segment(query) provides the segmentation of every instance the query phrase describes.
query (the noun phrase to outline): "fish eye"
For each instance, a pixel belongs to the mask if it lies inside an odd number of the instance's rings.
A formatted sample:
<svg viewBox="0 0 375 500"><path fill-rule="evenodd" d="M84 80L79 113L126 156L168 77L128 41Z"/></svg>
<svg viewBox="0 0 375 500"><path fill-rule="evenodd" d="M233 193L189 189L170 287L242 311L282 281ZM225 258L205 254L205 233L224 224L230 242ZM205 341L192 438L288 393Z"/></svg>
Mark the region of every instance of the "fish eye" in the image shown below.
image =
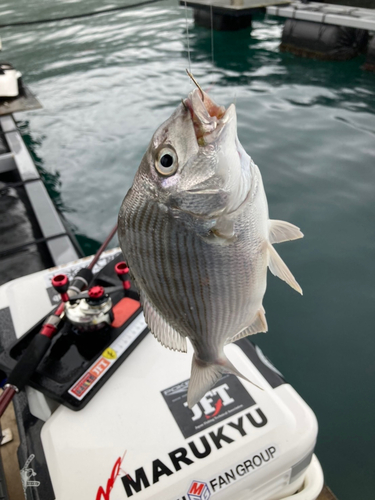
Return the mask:
<svg viewBox="0 0 375 500"><path fill-rule="evenodd" d="M178 161L176 152L170 147L165 147L158 152L155 164L156 169L160 174L165 176L169 176L173 174L177 171L178 165Z"/></svg>

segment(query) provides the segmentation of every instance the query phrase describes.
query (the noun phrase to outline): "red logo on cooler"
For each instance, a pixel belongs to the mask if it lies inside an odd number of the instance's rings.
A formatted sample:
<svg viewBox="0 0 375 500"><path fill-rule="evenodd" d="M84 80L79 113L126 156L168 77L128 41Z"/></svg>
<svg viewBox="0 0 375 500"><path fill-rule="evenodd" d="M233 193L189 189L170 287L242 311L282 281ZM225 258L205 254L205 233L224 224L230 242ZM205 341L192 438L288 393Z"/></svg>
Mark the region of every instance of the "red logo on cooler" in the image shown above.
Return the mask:
<svg viewBox="0 0 375 500"><path fill-rule="evenodd" d="M121 466L126 454L126 450L122 458L120 457L117 459L112 469L111 475L107 481L105 490L101 485L98 489L96 497L96 500L110 500L110 495L121 469Z"/></svg>
<svg viewBox="0 0 375 500"><path fill-rule="evenodd" d="M206 420L207 419L211 419L210 418L214 417L219 414L220 411L223 406L223 403L221 399L220 399L216 402L215 407L215 412L209 415L205 415Z"/></svg>
<svg viewBox="0 0 375 500"><path fill-rule="evenodd" d="M188 496L189 500L207 500L210 498L211 494L209 489L206 483L195 481L194 480L188 491Z"/></svg>

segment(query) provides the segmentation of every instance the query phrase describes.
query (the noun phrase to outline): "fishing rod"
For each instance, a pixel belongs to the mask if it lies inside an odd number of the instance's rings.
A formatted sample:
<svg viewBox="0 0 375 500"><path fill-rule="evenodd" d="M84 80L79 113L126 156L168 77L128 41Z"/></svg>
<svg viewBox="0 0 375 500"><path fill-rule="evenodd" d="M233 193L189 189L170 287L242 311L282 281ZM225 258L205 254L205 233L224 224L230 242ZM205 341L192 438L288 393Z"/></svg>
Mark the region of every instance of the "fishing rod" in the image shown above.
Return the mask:
<svg viewBox="0 0 375 500"><path fill-rule="evenodd" d="M88 287L93 278L93 274L92 270L98 261L101 255L117 232L118 227L117 223L96 253L94 257L88 266L79 270L70 284L67 276L60 274L53 277L52 282L55 290L59 292L62 300L51 312L44 321L39 333L37 333L11 372L4 387L4 391L0 396L0 417L2 416L15 395L21 391L27 384L50 346L52 340L61 327L65 316L65 303L79 294Z"/></svg>

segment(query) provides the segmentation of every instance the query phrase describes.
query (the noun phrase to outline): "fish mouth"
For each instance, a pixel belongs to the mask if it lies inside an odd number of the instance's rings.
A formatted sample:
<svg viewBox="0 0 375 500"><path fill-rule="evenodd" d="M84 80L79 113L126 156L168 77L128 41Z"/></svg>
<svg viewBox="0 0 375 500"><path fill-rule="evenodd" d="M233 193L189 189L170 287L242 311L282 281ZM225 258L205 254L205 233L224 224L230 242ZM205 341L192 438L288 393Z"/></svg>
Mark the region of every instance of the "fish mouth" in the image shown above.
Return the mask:
<svg viewBox="0 0 375 500"><path fill-rule="evenodd" d="M194 89L183 102L184 106L189 110L194 127L197 142L199 146L204 146L213 142L217 139L224 127L231 119L234 113L234 105L230 105L227 109L223 106L217 105L205 92L200 89Z"/></svg>

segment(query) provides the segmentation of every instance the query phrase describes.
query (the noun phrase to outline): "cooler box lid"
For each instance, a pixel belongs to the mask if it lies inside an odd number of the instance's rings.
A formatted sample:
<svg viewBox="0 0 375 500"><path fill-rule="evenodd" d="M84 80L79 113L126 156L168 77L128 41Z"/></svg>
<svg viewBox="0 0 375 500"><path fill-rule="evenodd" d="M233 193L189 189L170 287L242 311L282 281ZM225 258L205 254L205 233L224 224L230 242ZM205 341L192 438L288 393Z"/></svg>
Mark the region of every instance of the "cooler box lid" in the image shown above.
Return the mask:
<svg viewBox="0 0 375 500"><path fill-rule="evenodd" d="M304 472L310 463L317 435L317 423L313 412L291 386L287 384L258 348L245 339L226 347L226 353L234 365L246 376L265 390L260 390L251 384L232 375L226 375L200 401L192 410L187 408L186 399L192 352L190 345L188 354L173 352L163 348L150 333L121 366L88 405L78 413L60 406L43 426L42 441L53 486L57 500L127 499L200 500L209 498L239 500L274 500L295 492L303 482ZM142 313L135 320L137 328L145 324Z"/></svg>

